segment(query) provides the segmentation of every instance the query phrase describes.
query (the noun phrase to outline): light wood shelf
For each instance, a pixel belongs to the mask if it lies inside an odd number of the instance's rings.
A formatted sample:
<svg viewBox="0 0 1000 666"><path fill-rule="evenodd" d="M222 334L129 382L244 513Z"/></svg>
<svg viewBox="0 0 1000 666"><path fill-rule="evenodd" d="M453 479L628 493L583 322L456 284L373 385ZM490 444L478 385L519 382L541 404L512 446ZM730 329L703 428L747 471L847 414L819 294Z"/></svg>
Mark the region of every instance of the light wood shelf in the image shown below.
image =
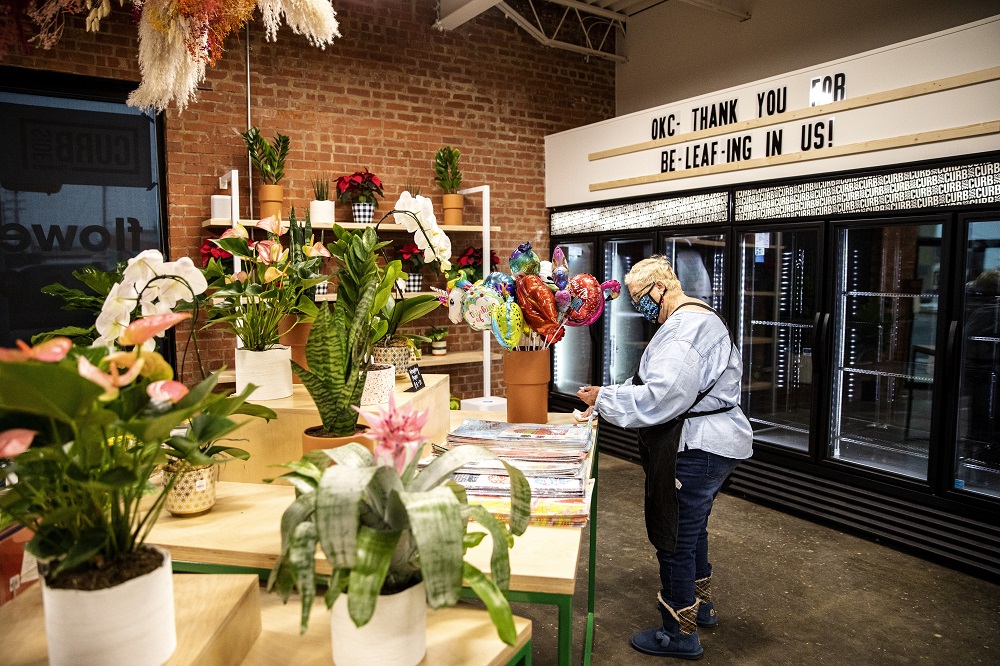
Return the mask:
<svg viewBox="0 0 1000 666"><path fill-rule="evenodd" d="M466 225L437 225L444 233L482 233L483 229L482 225ZM202 228L227 228L233 225L229 218L210 218L202 221ZM393 223L380 226L377 231L395 233L410 233L403 227ZM340 223L341 227L347 230L360 230L372 225L353 223ZM312 229L330 230L334 227L334 223L312 223ZM257 220L240 219L239 223L245 227L252 228L257 224ZM501 231L500 227L491 226L491 231Z"/></svg>
<svg viewBox="0 0 1000 666"><path fill-rule="evenodd" d="M481 349L476 351L450 352L442 356L435 356L429 353L424 353L418 361L418 365L422 368L455 365L470 363L481 363L484 357L484 353ZM502 357L497 351L491 354L491 360L498 360Z"/></svg>
<svg viewBox="0 0 1000 666"><path fill-rule="evenodd" d="M328 293L316 296L314 300L317 302L332 302L337 300L336 292ZM428 291L420 291L418 292L404 292L404 298L415 296L427 295L434 296L439 296L438 292Z"/></svg>

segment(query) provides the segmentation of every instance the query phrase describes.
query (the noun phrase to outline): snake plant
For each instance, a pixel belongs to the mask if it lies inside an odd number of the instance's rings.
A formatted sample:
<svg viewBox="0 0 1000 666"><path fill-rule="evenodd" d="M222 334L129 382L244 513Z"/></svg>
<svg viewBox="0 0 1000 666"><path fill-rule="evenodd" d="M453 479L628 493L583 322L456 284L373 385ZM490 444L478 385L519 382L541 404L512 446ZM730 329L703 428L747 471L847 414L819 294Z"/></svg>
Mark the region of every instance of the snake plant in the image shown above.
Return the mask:
<svg viewBox="0 0 1000 666"><path fill-rule="evenodd" d="M291 470L282 476L295 486L298 495L283 515L281 523L282 551L267 585L287 602L293 588L298 588L302 605L301 631L305 631L318 583L326 584L325 602L330 608L340 594L346 594L349 614L356 626L363 626L370 620L381 592L394 593L424 581L428 606L435 608L457 603L464 582L483 600L502 640L513 645L516 635L511 609L504 593L511 579L508 552L515 535L523 534L529 521L530 487L520 471L506 463L511 489L510 530L481 506L468 505L464 488L449 478L455 471L472 461L496 457L492 452L478 446L460 446L442 454L418 473L416 455L400 473L391 465L377 465L373 454L357 443L334 449L312 452L300 461L286 465ZM490 577L464 560L466 550L479 544L487 533L469 530L469 517L491 534L493 546ZM329 577L316 575L317 543L333 570Z"/></svg>

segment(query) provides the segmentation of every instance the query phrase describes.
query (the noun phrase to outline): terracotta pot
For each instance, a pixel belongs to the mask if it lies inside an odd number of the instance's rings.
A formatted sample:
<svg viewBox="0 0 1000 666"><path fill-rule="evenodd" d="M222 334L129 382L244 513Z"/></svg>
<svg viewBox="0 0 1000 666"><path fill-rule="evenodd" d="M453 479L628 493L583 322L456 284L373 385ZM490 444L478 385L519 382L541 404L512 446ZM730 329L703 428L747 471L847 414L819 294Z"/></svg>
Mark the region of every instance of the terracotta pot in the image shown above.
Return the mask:
<svg viewBox="0 0 1000 666"><path fill-rule="evenodd" d="M532 351L511 351L504 355L504 375L507 386L507 421L511 423L526 423L545 424L547 420L548 406L548 385L551 377L550 358L550 349Z"/></svg>
<svg viewBox="0 0 1000 666"><path fill-rule="evenodd" d="M216 493L219 470L218 466L212 465L193 468L185 465L172 468L169 464L164 471L164 479L168 484L172 475L180 475L168 494L165 503L166 510L174 516L193 516L203 514L211 510L216 502Z"/></svg>
<svg viewBox="0 0 1000 666"><path fill-rule="evenodd" d="M442 224L449 225L459 225L463 224L464 195L458 194L444 194L443 199L444 219Z"/></svg>
<svg viewBox="0 0 1000 666"><path fill-rule="evenodd" d="M279 324L279 331L281 335L279 341L282 345L290 347L291 353L291 359L307 370L308 366L305 354L305 348L312 326L312 322L299 322L297 315L285 315ZM300 379L293 371L292 380L294 384L302 384Z"/></svg>
<svg viewBox="0 0 1000 666"><path fill-rule="evenodd" d="M360 628L351 620L348 608L349 595L345 592L339 595L331 611L331 635L333 661L339 666L414 666L423 660L426 649L426 595L425 586L422 582L399 593L379 596L376 602L374 612L369 622Z"/></svg>
<svg viewBox="0 0 1000 666"><path fill-rule="evenodd" d="M281 185L261 184L258 191L259 209L259 218L262 219L273 216L280 220L282 219L283 190Z"/></svg>
<svg viewBox="0 0 1000 666"><path fill-rule="evenodd" d="M370 450L374 450L374 441L367 436L368 426L359 425L357 430L353 435L340 437L331 437L321 436L324 432L321 426L314 426L303 431L302 440L303 453L315 450L330 449L340 447L352 442L357 442Z"/></svg>
<svg viewBox="0 0 1000 666"><path fill-rule="evenodd" d="M170 552L153 547L164 556L162 565L153 571L110 588L89 591L51 588L42 579L42 592L49 663L58 666L79 666L85 664L128 664L136 666L159 666L169 659L176 647L176 634Z"/></svg>

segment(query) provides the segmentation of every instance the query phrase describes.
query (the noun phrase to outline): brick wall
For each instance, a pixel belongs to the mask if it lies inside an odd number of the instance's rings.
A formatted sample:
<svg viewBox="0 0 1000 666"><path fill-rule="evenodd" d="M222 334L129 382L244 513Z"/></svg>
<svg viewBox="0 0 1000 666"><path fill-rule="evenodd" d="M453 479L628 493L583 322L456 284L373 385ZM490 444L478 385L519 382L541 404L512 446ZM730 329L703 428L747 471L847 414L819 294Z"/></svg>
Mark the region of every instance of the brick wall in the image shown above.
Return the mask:
<svg viewBox="0 0 1000 666"><path fill-rule="evenodd" d="M548 258L548 217L544 205L544 135L614 116L614 64L542 47L494 9L450 33L434 30L435 2L336 0L342 38L323 51L310 47L304 38L282 28L275 43L265 42L259 21L249 30L251 120L270 138L277 131L292 137L284 184L286 205L303 212L312 196L311 179L326 174L332 177L367 166L384 180L386 198L380 209L386 212L407 183L420 185L440 213L440 192L433 184L433 154L446 143L462 150L463 186L491 185L491 223L502 229L491 237L505 270L508 253L519 243L530 240L542 258ZM223 59L209 71L198 101L181 114L169 109L166 121L170 254L200 260L199 245L209 235L201 226L222 172L235 167L241 171L243 215L248 215L247 159L241 140L233 131L246 129L246 35L231 39ZM127 12L116 9L99 35L84 33L81 18L70 19L62 40L53 51L7 57L5 64L137 81L135 29ZM482 393L481 365L449 367L453 394L463 398ZM233 364L231 337L213 332L202 337L202 356L210 367ZM450 325L449 352L481 348L480 335L464 325ZM419 331L448 323L442 308L409 329ZM476 234L451 234L455 255L477 240ZM476 195L468 199L465 213L471 223L480 220L480 200ZM503 394L501 364L494 362L494 393ZM349 221L349 210L338 204L337 221ZM425 276L425 285L442 283Z"/></svg>

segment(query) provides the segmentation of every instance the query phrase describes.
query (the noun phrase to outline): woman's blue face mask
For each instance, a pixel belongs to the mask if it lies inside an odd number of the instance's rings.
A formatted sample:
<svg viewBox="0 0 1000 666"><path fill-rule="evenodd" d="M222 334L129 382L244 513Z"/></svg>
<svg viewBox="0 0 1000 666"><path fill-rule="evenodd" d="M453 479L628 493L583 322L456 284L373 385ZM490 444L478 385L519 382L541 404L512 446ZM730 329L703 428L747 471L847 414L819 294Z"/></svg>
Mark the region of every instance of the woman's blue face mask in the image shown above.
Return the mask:
<svg viewBox="0 0 1000 666"><path fill-rule="evenodd" d="M651 295L651 291L654 285L653 283L641 293L638 299L632 298L632 304L634 309L644 317L648 321L652 323L658 323L661 303L654 300Z"/></svg>

